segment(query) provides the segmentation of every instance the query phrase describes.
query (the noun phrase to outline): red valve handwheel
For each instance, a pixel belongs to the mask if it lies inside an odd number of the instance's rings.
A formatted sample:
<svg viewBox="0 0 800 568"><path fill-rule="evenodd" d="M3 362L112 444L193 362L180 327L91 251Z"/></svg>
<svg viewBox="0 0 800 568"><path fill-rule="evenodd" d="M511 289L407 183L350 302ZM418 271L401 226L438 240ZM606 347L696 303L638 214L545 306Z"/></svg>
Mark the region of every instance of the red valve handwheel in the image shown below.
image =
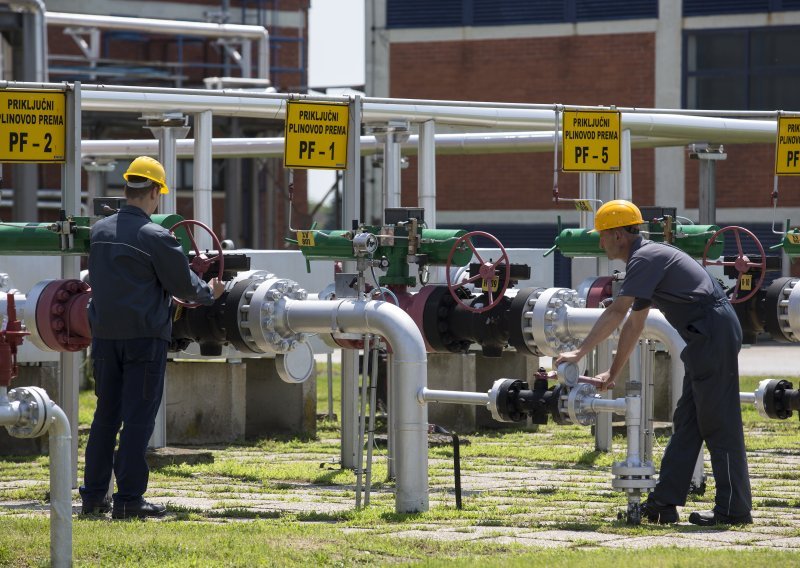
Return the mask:
<svg viewBox="0 0 800 568"><path fill-rule="evenodd" d="M201 222L189 219L178 222L169 229L172 234L177 228L186 227L186 232L196 255L190 264L191 269L197 274L201 276L209 269L214 260L219 259L219 267L217 277L222 280L224 269L224 258L222 254L222 247L220 242L213 230ZM201 252L195 240L192 232L189 228L190 225L195 225L205 230L211 237L213 245L218 252L216 256L210 258ZM180 305L189 308L199 307L199 303L185 301L173 296L173 300Z"/></svg>
<svg viewBox="0 0 800 568"><path fill-rule="evenodd" d="M502 299L509 284L510 272L510 261L505 249L498 239L489 233L481 231L473 231L463 235L456 240L449 254L445 268L448 290L457 303L469 311L476 313L481 313L489 310L496 306ZM454 255L462 243L466 243L472 251L480 264L479 273L465 281L458 283L452 283L450 272ZM456 290L464 284L475 282L480 279L487 289L489 304L479 308L475 308L467 304L457 295ZM496 262L484 261L472 243L471 236L482 236L494 242L502 253ZM504 260L505 262L505 274L502 287L495 294L492 290L492 280L495 275L497 266Z"/></svg>
<svg viewBox="0 0 800 568"><path fill-rule="evenodd" d="M732 266L737 270L738 274L736 280L736 284L730 300L733 304L743 302L751 298L759 289L763 283L766 271L766 257L764 249L757 237L750 231L742 227L736 226L729 226L716 231L709 240L705 247L702 259L703 266ZM718 236L725 232L731 232L735 235L738 253L737 257L735 261L709 261L707 257L709 251ZM748 272L752 268L756 268L760 269L760 276L757 282L750 292L742 297L737 297L742 279L743 275ZM740 237L740 233L744 234L754 241L757 247L761 260L760 262L751 262L747 255L744 254Z"/></svg>

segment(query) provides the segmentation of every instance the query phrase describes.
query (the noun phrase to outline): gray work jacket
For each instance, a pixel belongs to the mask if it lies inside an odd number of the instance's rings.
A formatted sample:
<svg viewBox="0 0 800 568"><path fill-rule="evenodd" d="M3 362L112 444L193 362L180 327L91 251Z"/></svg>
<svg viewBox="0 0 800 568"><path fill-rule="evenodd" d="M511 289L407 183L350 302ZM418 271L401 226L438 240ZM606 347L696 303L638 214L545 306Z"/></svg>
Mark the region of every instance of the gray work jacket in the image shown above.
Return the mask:
<svg viewBox="0 0 800 568"><path fill-rule="evenodd" d="M89 265L89 273L92 290L92 299L89 305L89 318L93 337L108 339L129 339L147 337L161 338L170 341L172 326L170 306L171 296L208 305L214 304L212 289L190 270L187 259L178 241L168 230L153 222L143 210L134 206L124 206L118 213L97 222L91 229Z"/></svg>

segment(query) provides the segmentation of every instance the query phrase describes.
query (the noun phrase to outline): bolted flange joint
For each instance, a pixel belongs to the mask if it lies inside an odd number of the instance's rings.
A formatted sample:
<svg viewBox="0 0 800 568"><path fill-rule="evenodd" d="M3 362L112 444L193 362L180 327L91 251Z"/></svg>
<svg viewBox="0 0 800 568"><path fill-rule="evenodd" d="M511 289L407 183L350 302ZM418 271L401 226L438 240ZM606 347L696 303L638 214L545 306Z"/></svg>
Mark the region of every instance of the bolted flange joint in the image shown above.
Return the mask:
<svg viewBox="0 0 800 568"><path fill-rule="evenodd" d="M6 425L6 429L11 436L22 438L34 438L42 435L47 432L51 423L51 408L53 404L45 390L38 387L19 387L9 391L8 398L12 406L16 405L19 413L19 418L15 424Z"/></svg>

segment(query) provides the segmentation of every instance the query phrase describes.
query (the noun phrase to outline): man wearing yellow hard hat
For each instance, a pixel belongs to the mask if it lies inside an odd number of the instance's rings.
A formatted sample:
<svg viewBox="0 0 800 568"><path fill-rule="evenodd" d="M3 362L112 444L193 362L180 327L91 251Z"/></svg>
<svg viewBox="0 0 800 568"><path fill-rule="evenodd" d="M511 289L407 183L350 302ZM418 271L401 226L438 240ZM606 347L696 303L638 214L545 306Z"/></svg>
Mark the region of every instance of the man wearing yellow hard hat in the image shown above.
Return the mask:
<svg viewBox="0 0 800 568"><path fill-rule="evenodd" d="M145 454L162 396L167 352L172 333L171 296L210 305L224 292L224 285L214 277L208 285L192 271L180 244L168 230L150 220L158 205L160 193L168 193L163 166L153 158L142 156L134 160L124 175L126 204L115 214L93 224L90 240L89 268L92 290L89 315L92 332L92 355L97 403L85 455L84 485L80 487L83 515L97 515L112 511L112 518L142 518L163 516L167 510L163 505L144 500L149 475ZM113 496L113 506L106 496L113 470L116 477L117 491ZM120 433L118 452L114 452L118 432Z"/></svg>
<svg viewBox="0 0 800 568"><path fill-rule="evenodd" d="M721 286L690 256L676 247L643 239L638 228L644 221L637 206L626 200L615 200L603 204L596 212L594 230L600 233L600 244L609 259L626 261L625 278L616 298L600 317L578 350L562 353L556 362L577 362L608 337L623 323L616 354L609 370L597 376L607 388L611 388L638 342L651 306L658 308L687 344L680 356L685 368L683 390L673 417L674 431L663 457L657 486L642 507L642 513L650 522L673 523L680 521L676 506L685 506L697 457L704 441L709 449L716 486L715 506L712 511L694 512L688 517L691 523L703 526L752 523L752 501L739 398L738 357L742 339L742 331L737 317Z"/></svg>

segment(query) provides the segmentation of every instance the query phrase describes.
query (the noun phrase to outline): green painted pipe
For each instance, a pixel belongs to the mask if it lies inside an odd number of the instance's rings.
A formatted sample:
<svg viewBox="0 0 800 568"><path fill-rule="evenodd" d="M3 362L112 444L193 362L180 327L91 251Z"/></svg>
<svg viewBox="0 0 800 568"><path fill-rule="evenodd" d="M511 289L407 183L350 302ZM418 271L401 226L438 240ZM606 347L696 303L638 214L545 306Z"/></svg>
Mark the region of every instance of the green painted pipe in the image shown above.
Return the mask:
<svg viewBox="0 0 800 568"><path fill-rule="evenodd" d="M74 225L74 233L73 246L62 251L61 237L54 229L56 223L37 223L31 222L12 223L0 222L0 255L84 255L89 253L90 229L90 217L73 217ZM152 220L168 229L184 218L178 215L153 215ZM178 228L177 235L185 251L190 250L190 242L183 228Z"/></svg>
<svg viewBox="0 0 800 568"><path fill-rule="evenodd" d="M800 256L800 229L795 228L788 231L784 235L780 243L769 248L772 250L775 249L782 248L787 255L792 258Z"/></svg>
<svg viewBox="0 0 800 568"><path fill-rule="evenodd" d="M565 257L604 257L605 253L600 246L600 238L599 233L580 228L563 229L555 240L554 249L559 250ZM720 228L715 225L678 225L674 229L673 245L695 258L701 258L711 236ZM717 258L722 255L724 247L724 234L719 236L709 250L708 258ZM650 239L656 242L663 242L663 233L650 232Z"/></svg>

